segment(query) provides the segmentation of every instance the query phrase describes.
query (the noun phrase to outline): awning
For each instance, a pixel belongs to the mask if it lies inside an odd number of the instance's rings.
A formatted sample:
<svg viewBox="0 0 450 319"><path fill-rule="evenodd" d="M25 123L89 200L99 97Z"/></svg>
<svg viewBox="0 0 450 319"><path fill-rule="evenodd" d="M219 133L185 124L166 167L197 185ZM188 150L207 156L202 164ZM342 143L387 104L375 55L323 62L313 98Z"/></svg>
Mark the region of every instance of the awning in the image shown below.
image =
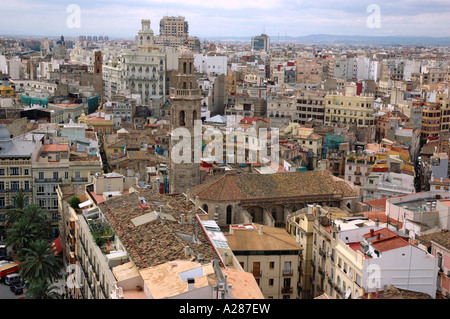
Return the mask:
<svg viewBox="0 0 450 319"><path fill-rule="evenodd" d="M62 248L59 236L58 238L54 240L50 246L51 246L52 252L55 255L57 255L61 253L62 252Z"/></svg>
<svg viewBox="0 0 450 319"><path fill-rule="evenodd" d="M80 209L81 208L88 206L93 204L92 203L91 200L86 200L88 201L83 202L78 205Z"/></svg>

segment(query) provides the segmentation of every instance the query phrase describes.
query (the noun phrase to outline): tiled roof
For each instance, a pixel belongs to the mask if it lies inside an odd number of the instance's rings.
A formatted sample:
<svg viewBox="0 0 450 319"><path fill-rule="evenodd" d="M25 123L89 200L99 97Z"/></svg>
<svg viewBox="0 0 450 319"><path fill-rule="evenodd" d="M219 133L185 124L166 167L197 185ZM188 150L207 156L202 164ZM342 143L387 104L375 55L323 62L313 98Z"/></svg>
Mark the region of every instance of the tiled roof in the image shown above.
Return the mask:
<svg viewBox="0 0 450 319"><path fill-rule="evenodd" d="M383 252L403 247L409 246L411 244L392 231L386 228L383 228L373 232L374 236L380 235L380 239L375 238L371 240L372 247L381 252ZM372 234L368 233L362 236L369 239Z"/></svg>
<svg viewBox="0 0 450 319"><path fill-rule="evenodd" d="M253 229L244 228L244 229L233 228L233 234L226 234L228 245L233 251L259 251L300 250L303 248L295 241L295 239L291 236L282 228L266 226L263 226L263 231L261 235L260 230L261 225L255 223Z"/></svg>
<svg viewBox="0 0 450 319"><path fill-rule="evenodd" d="M70 149L69 148L68 144L47 144L43 146L41 150L43 152L66 152Z"/></svg>
<svg viewBox="0 0 450 319"><path fill-rule="evenodd" d="M450 249L450 233L447 229L447 231L442 231L438 233L434 233L437 234L431 238L430 241L435 243L446 248L446 249Z"/></svg>
<svg viewBox="0 0 450 319"><path fill-rule="evenodd" d="M184 196L172 196L159 194L149 189L138 189L137 192L115 197L99 205L117 236L125 247L132 260L138 269L154 266L177 259L185 259L185 247L189 246L197 257L200 252L206 262L217 257L205 234L200 229L195 227L195 215L193 215L194 224L181 225L178 221L182 213L188 216L188 211L195 211L192 203L186 204ZM159 218L137 227L130 220L154 211L160 212L159 206L163 206L163 213L172 215L176 221L166 220L164 225ZM198 243L185 241L179 234L184 234L190 236L197 234ZM144 210L139 204L139 197L144 197L149 208Z"/></svg>
<svg viewBox="0 0 450 319"><path fill-rule="evenodd" d="M269 174L245 174L239 175L227 174L206 183L196 186L191 189L191 196L197 196L201 199L214 200L218 201L266 199L267 198L284 198L319 195L340 195L344 197L357 196L357 193L347 184L339 181L335 181L332 176L328 171L308 171L306 172L296 172Z"/></svg>

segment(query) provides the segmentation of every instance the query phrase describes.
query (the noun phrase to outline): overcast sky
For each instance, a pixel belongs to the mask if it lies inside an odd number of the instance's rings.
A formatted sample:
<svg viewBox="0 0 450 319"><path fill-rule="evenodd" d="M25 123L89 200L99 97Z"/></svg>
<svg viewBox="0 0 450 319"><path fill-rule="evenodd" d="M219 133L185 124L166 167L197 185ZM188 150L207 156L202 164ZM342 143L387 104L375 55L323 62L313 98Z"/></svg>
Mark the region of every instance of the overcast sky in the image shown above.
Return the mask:
<svg viewBox="0 0 450 319"><path fill-rule="evenodd" d="M189 23L190 35L205 38L216 36L250 36L265 33L272 37L299 36L315 34L350 35L371 35L384 36L388 35L413 36L450 36L450 0L340 0L177 0L1 0L2 6L0 13L0 34L13 35L51 36L106 35L113 37L134 37L140 28L140 22L143 18L152 20L151 28L157 36L159 32L159 21L164 16L184 16ZM79 21L80 28L72 27L67 22L68 18L76 17L76 12L67 10L72 3L80 8ZM376 12L367 8L374 3L380 11L379 27L372 29Z"/></svg>

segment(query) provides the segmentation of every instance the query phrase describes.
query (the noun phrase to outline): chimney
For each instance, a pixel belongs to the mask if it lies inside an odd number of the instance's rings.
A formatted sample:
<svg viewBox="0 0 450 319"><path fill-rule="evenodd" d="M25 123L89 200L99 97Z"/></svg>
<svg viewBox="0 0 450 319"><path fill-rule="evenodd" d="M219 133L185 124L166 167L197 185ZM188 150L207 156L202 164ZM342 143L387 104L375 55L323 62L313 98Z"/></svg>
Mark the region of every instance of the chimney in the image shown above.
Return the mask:
<svg viewBox="0 0 450 319"><path fill-rule="evenodd" d="M189 205L190 199L190 192L189 188L186 192L186 205Z"/></svg>
<svg viewBox="0 0 450 319"><path fill-rule="evenodd" d="M230 297L231 295L232 297L232 284L228 284L227 287L227 291Z"/></svg>
<svg viewBox="0 0 450 319"><path fill-rule="evenodd" d="M370 229L370 237L374 237L374 229Z"/></svg>
<svg viewBox="0 0 450 319"><path fill-rule="evenodd" d="M157 184L157 192L160 193L160 179L158 178L156 178Z"/></svg>
<svg viewBox="0 0 450 319"><path fill-rule="evenodd" d="M234 232L232 226L233 225L229 225L229 233L230 235L234 234Z"/></svg>
<svg viewBox="0 0 450 319"><path fill-rule="evenodd" d="M193 278L188 278L187 281L188 287L188 291L190 291L194 290L195 286L194 288L195 284L195 279Z"/></svg>
<svg viewBox="0 0 450 319"><path fill-rule="evenodd" d="M263 225L261 225L259 229L259 234L262 235L263 233Z"/></svg>
<svg viewBox="0 0 450 319"><path fill-rule="evenodd" d="M185 216L186 215L182 214L180 216L180 224L183 225L185 224Z"/></svg>
<svg viewBox="0 0 450 319"><path fill-rule="evenodd" d="M379 232L378 234L377 232L376 239L378 241L379 241L381 237Z"/></svg>
<svg viewBox="0 0 450 319"><path fill-rule="evenodd" d="M199 202L199 198L197 195L195 198L195 211L198 211L199 209L199 205L200 207Z"/></svg>
<svg viewBox="0 0 450 319"><path fill-rule="evenodd" d="M189 246L185 246L185 258L188 259L189 259L191 255L190 251L190 247Z"/></svg>
<svg viewBox="0 0 450 319"><path fill-rule="evenodd" d="M378 217L377 217L375 221L376 228L377 227L379 227L379 223L380 221Z"/></svg>

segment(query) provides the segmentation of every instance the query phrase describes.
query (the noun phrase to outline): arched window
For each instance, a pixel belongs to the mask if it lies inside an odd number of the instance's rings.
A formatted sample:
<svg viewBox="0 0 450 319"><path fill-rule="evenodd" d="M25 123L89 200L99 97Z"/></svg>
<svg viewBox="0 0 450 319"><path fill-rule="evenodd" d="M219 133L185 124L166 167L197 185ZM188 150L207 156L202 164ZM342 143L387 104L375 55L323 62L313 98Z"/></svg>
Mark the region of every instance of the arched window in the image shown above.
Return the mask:
<svg viewBox="0 0 450 319"><path fill-rule="evenodd" d="M197 120L197 112L195 109L193 112L193 124L192 122L193 126L195 123L196 118Z"/></svg>
<svg viewBox="0 0 450 319"><path fill-rule="evenodd" d="M250 214L252 218L252 223L255 219L255 210L254 209L250 209L249 214Z"/></svg>
<svg viewBox="0 0 450 319"><path fill-rule="evenodd" d="M228 224L232 224L232 206L230 205L227 206L226 215L226 223Z"/></svg>
<svg viewBox="0 0 450 319"><path fill-rule="evenodd" d="M273 208L272 211L272 216L275 221L277 220L277 212L276 208Z"/></svg>
<svg viewBox="0 0 450 319"><path fill-rule="evenodd" d="M203 210L207 213L208 213L208 205L206 204L205 203L202 207Z"/></svg>
<svg viewBox="0 0 450 319"><path fill-rule="evenodd" d="M187 72L187 64L185 61L183 64L183 73L186 74Z"/></svg>
<svg viewBox="0 0 450 319"><path fill-rule="evenodd" d="M180 122L179 122L180 124L178 125L182 127L186 125L185 111L183 110L181 111L180 112L180 119L179 117Z"/></svg>

